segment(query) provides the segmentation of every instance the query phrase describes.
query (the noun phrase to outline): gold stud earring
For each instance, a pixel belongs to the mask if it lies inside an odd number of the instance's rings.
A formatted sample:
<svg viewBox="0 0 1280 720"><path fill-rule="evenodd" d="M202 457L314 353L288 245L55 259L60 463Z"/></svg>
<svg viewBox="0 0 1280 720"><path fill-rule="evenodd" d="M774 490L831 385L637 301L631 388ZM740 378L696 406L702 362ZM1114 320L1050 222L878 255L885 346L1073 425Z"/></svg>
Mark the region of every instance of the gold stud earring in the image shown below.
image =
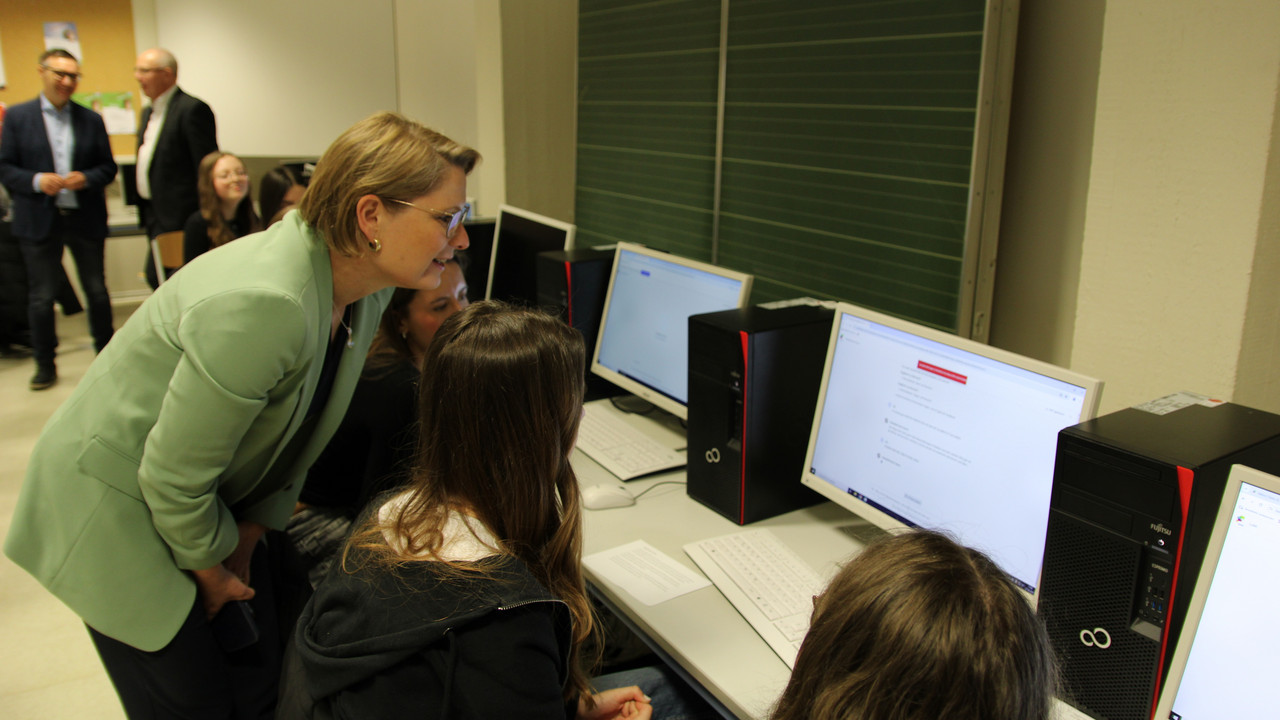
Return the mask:
<svg viewBox="0 0 1280 720"><path fill-rule="evenodd" d="M372 252L376 253L380 252L381 248L381 243L377 238L373 238L368 242L368 246Z"/></svg>

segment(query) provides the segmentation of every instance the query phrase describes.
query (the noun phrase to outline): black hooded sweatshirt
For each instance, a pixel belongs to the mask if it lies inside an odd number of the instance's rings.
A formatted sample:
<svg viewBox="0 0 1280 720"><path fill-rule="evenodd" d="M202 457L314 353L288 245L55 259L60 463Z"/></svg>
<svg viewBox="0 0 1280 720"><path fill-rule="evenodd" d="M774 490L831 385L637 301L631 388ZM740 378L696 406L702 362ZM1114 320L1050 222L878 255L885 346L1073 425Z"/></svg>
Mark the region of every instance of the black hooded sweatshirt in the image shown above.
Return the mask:
<svg viewBox="0 0 1280 720"><path fill-rule="evenodd" d="M571 637L571 620L567 606L539 583L521 561L511 556L496 556L472 563L484 569L474 577L439 576L439 562L412 562L393 573L360 560L360 551L354 549L346 564L357 569L349 574L337 563L304 609L284 663L278 720L382 718L574 718L577 704L563 699Z"/></svg>

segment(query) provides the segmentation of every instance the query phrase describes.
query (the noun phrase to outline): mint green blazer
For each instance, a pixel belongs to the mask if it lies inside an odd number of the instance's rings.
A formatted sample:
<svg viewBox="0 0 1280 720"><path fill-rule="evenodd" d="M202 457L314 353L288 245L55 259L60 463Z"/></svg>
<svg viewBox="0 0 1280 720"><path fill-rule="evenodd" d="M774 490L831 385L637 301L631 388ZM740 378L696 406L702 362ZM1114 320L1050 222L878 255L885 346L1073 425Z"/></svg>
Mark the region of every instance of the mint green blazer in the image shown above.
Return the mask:
<svg viewBox="0 0 1280 720"><path fill-rule="evenodd" d="M307 470L342 419L391 289L355 302L351 324L355 347L344 349L328 401L312 420L303 424L319 378L329 338L333 297L331 264L326 244L292 212L266 231L231 242L197 258L161 286L115 334L68 399L52 416L33 449L4 551L97 631L148 652L162 648L174 637L195 601L196 587L189 570L211 567L226 559L238 544L238 520L252 520L280 530L291 515Z"/></svg>

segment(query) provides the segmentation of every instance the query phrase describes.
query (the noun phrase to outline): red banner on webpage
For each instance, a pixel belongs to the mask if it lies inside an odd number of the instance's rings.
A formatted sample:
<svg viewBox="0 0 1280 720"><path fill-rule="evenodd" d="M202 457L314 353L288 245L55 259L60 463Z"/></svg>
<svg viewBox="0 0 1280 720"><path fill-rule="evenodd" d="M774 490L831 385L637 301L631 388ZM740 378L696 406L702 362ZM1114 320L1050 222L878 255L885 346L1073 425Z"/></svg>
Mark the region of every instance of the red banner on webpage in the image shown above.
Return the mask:
<svg viewBox="0 0 1280 720"><path fill-rule="evenodd" d="M959 374L923 361L918 361L917 368L919 369L939 376L962 384L967 384L967 376Z"/></svg>

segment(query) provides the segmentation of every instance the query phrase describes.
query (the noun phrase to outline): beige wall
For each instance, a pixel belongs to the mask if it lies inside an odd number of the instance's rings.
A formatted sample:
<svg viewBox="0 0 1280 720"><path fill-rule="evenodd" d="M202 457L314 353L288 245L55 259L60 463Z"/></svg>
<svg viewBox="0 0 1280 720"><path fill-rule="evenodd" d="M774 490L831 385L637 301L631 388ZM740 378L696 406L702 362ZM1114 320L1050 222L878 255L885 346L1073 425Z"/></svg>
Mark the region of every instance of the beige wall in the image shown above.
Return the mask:
<svg viewBox="0 0 1280 720"><path fill-rule="evenodd" d="M1019 62L992 343L1105 379L1103 413L1183 389L1217 396L1262 409L1280 411L1276 363L1277 237L1280 172L1272 155L1276 145L1277 81L1280 70L1280 3L1243 0L1207 5L1190 0L1060 3L1024 0Z"/></svg>
<svg viewBox="0 0 1280 720"><path fill-rule="evenodd" d="M455 140L479 149L486 160L468 178L468 194L473 200L477 215L494 215L505 194L501 122L496 125L489 120L502 114L502 80L500 63L491 59L495 53L501 58L499 0L474 0L467 2L452 0L396 0L394 7L396 46L397 106L399 112L444 132ZM439 28L439 32L431 33L431 42L422 42L424 28Z"/></svg>
<svg viewBox="0 0 1280 720"><path fill-rule="evenodd" d="M504 92L504 117L507 203L558 219L572 222L576 165L575 129L576 121L577 0L501 0Z"/></svg>
<svg viewBox="0 0 1280 720"><path fill-rule="evenodd" d="M1095 109L1105 0L1075 0L1066 3L1041 0L1022 0L1011 110L1003 205L990 342L996 346L1062 366L1070 365L1086 202L1091 166Z"/></svg>
<svg viewBox="0 0 1280 720"><path fill-rule="evenodd" d="M1263 189L1272 142L1280 52L1280 3L1239 0L1209 4L1152 0L1128 0L1107 5L1091 170L1071 366L1108 381L1102 409L1114 409L1183 389L1280 410L1262 397L1236 397L1237 369L1264 200Z"/></svg>
<svg viewBox="0 0 1280 720"><path fill-rule="evenodd" d="M1236 395L1243 402L1280 412L1280 374L1276 371L1280 354L1280 93L1278 93L1272 128L1270 155L1263 190L1264 201L1260 220L1244 328L1244 339L1240 354Z"/></svg>

